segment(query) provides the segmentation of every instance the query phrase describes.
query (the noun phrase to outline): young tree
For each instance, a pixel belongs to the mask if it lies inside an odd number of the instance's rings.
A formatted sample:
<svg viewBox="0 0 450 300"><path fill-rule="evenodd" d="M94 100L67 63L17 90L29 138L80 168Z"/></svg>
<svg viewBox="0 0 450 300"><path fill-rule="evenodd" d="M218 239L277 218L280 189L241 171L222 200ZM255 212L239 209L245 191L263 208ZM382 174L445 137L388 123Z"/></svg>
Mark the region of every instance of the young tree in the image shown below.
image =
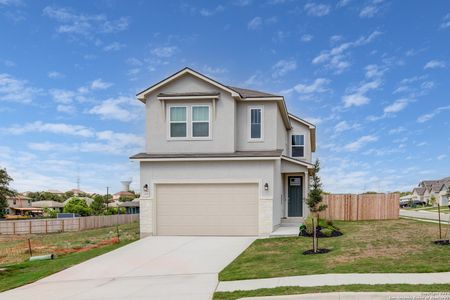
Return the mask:
<svg viewBox="0 0 450 300"><path fill-rule="evenodd" d="M106 208L105 201L104 197L100 195L95 195L93 199L93 201L90 207L94 215L100 215L104 213Z"/></svg>
<svg viewBox="0 0 450 300"><path fill-rule="evenodd" d="M91 214L91 210L84 199L73 197L67 203L64 207L64 212L67 213L73 213L78 214L82 216L88 216Z"/></svg>
<svg viewBox="0 0 450 300"><path fill-rule="evenodd" d="M15 196L16 192L9 187L10 182L14 180L8 175L6 169L1 169L0 167L0 217L3 217L8 206L7 197Z"/></svg>
<svg viewBox="0 0 450 300"><path fill-rule="evenodd" d="M320 170L320 163L318 158L314 165L313 174L310 179L310 190L308 196L306 200L306 204L308 205L310 211L313 215L313 251L317 253L318 247L318 242L316 230L316 226L318 225L319 213L328 207L322 203L323 198L322 195L322 185L321 180L318 174Z"/></svg>

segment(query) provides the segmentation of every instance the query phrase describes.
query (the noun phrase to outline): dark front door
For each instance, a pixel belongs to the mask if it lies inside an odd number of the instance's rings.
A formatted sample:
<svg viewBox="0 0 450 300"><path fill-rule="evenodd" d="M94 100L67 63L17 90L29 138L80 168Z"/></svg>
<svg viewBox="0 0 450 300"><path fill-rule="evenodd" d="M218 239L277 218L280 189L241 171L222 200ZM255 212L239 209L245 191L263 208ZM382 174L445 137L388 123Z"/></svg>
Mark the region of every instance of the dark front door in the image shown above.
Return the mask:
<svg viewBox="0 0 450 300"><path fill-rule="evenodd" d="M288 179L288 217L301 217L303 214L303 207L302 180L302 176L289 176Z"/></svg>

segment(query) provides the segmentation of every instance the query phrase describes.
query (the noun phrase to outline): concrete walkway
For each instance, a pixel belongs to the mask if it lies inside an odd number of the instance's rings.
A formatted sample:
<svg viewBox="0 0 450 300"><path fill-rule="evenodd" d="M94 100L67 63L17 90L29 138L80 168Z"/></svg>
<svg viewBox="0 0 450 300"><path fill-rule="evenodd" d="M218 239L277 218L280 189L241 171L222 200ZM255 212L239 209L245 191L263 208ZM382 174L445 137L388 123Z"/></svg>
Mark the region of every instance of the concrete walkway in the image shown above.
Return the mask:
<svg viewBox="0 0 450 300"><path fill-rule="evenodd" d="M227 281L221 281L218 286L217 291L230 292L240 290L253 290L265 288L271 288L287 286L299 286L303 287L326 286L346 285L355 284L437 284L450 284L450 272L445 272L441 273L384 273L362 274L327 274L283 277L247 280Z"/></svg>
<svg viewBox="0 0 450 300"><path fill-rule="evenodd" d="M400 216L405 217L413 218L426 219L438 221L438 213L436 212L422 211L418 211L410 210L400 209ZM444 222L448 222L450 219L450 214L447 214L441 213L441 221Z"/></svg>
<svg viewBox="0 0 450 300"><path fill-rule="evenodd" d="M297 295L279 296L255 297L241 298L248 300L316 300L320 299L335 300L397 300L403 300L407 299L411 300L415 299L440 300L448 300L450 297L450 293L432 292L336 292L332 293L321 293Z"/></svg>
<svg viewBox="0 0 450 300"><path fill-rule="evenodd" d="M251 244L256 239L251 237L180 237L157 236L146 238L92 259L28 285L8 291L0 293L0 300L45 300L97 300L174 299L211 299L218 282L218 273Z"/></svg>

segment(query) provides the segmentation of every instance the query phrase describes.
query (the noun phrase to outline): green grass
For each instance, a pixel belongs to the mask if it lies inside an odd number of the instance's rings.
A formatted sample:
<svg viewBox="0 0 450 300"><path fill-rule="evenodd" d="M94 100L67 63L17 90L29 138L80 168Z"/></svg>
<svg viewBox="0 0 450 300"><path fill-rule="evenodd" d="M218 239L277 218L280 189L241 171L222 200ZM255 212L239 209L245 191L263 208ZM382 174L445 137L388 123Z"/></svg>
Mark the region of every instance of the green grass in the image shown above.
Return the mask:
<svg viewBox="0 0 450 300"><path fill-rule="evenodd" d="M265 296L288 295L314 293L345 292L450 292L450 284L415 285L401 284L386 284L384 285L350 285L332 286L310 287L298 287L294 286L290 287L282 287L266 289L261 289L249 291L221 292L217 292L213 295L215 300L232 300L244 297L258 297Z"/></svg>
<svg viewBox="0 0 450 300"><path fill-rule="evenodd" d="M441 272L450 271L449 247L432 244L432 241L438 239L438 224L420 222L411 220L401 219L397 220L349 222L334 222L344 234L343 236L323 239L319 239L319 247L331 249L329 253L317 255L303 255L302 252L311 248L312 239L304 237L293 237L262 239L257 240L219 274L220 281L262 278L330 273L408 273ZM444 235L448 228L444 227Z"/></svg>
<svg viewBox="0 0 450 300"><path fill-rule="evenodd" d="M138 239L139 233L139 226L137 223L120 225L121 243L109 244L83 251L59 255L53 260L28 262L30 261L22 261L18 263L10 263L0 265L0 292L27 284L31 283L45 277L95 257L116 249L128 244ZM79 247L85 245L91 245L93 241L97 241L106 240L114 236L116 227L105 228L78 232L33 236L37 241L40 236L43 245L52 245L48 243L60 244L58 249L80 249ZM10 237L12 245L17 243L17 236ZM7 237L2 236L2 244Z"/></svg>

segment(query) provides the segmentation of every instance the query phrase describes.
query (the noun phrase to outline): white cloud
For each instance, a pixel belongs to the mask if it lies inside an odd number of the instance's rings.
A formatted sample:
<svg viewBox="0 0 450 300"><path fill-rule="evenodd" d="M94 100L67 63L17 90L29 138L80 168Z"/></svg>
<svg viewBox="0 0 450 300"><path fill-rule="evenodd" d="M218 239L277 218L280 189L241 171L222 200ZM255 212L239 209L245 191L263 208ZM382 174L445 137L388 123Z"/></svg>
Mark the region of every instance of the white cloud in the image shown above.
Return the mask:
<svg viewBox="0 0 450 300"><path fill-rule="evenodd" d="M375 16L380 10L380 4L384 1L382 0L373 0L367 5L362 8L359 14L360 17L365 18L371 18Z"/></svg>
<svg viewBox="0 0 450 300"><path fill-rule="evenodd" d="M366 144L377 141L378 139L378 137L371 135L366 135L361 137L355 141L348 144L344 146L344 149L348 151L353 152L357 151L366 145Z"/></svg>
<svg viewBox="0 0 450 300"><path fill-rule="evenodd" d="M401 126L394 128L390 130L389 130L388 134L390 135L397 134L407 131L405 130L407 129Z"/></svg>
<svg viewBox="0 0 450 300"><path fill-rule="evenodd" d="M328 91L327 85L329 84L330 80L323 78L316 78L312 83L308 84L297 84L293 89L297 92L301 94L307 94L324 93Z"/></svg>
<svg viewBox="0 0 450 300"><path fill-rule="evenodd" d="M62 123L45 123L41 121L35 121L37 122L28 123L21 125L14 125L8 128L4 128L0 129L0 132L4 133L15 134L15 135L33 132L39 132L69 135L75 136L86 137L90 137L94 136L94 131L84 126L80 125L74 125Z"/></svg>
<svg viewBox="0 0 450 300"><path fill-rule="evenodd" d="M422 123L426 122L432 119L437 115L444 111L449 110L450 110L450 106L445 106L443 107L439 107L434 110L430 113L425 114L418 117L417 122Z"/></svg>
<svg viewBox="0 0 450 300"><path fill-rule="evenodd" d="M162 47L158 47L151 50L151 54L159 58L169 58L173 56L177 51L178 53L178 48L175 46L164 46Z"/></svg>
<svg viewBox="0 0 450 300"><path fill-rule="evenodd" d="M384 109L384 113L388 114L392 113L396 113L401 111L407 107L409 101L406 99L398 99L391 104L385 107Z"/></svg>
<svg viewBox="0 0 450 300"><path fill-rule="evenodd" d="M223 74L227 72L229 71L225 68L221 67L213 67L208 65L204 65L202 69L208 75L212 75Z"/></svg>
<svg viewBox="0 0 450 300"><path fill-rule="evenodd" d="M440 26L443 29L449 28L450 26L450 13L448 14L444 17Z"/></svg>
<svg viewBox="0 0 450 300"><path fill-rule="evenodd" d="M425 64L424 69L429 69L444 68L446 67L446 63L443 61L435 60L431 60Z"/></svg>
<svg viewBox="0 0 450 300"><path fill-rule="evenodd" d="M347 57L347 53L350 49L366 45L373 41L377 36L381 35L381 32L377 31L373 31L369 36L365 37L361 37L355 41L343 43L329 50L322 51L320 54L313 58L312 63L315 64L324 64L326 68L333 70L338 74L342 72L350 66L350 62L348 62Z"/></svg>
<svg viewBox="0 0 450 300"><path fill-rule="evenodd" d="M60 79L65 77L65 75L59 72L55 71L52 71L48 73L48 77L52 79Z"/></svg>
<svg viewBox="0 0 450 300"><path fill-rule="evenodd" d="M313 3L314 2L310 2L310 3L305 4L304 8L308 15L313 16L320 17L328 15L330 13L331 9L329 5Z"/></svg>
<svg viewBox="0 0 450 300"><path fill-rule="evenodd" d="M57 33L83 36L89 39L93 39L95 34L113 33L123 31L127 29L129 25L129 18L123 17L112 21L102 14L93 15L83 14L78 14L68 8L59 8L52 6L48 6L43 9L43 15L55 20L59 23L58 27L56 29Z"/></svg>
<svg viewBox="0 0 450 300"><path fill-rule="evenodd" d="M78 93L73 91L68 90L56 89L53 89L49 90L50 95L52 96L55 102L64 104L68 104L73 102L76 97L77 97Z"/></svg>
<svg viewBox="0 0 450 300"><path fill-rule="evenodd" d="M352 0L339 0L339 1L336 6L339 8L347 6L351 1Z"/></svg>
<svg viewBox="0 0 450 300"><path fill-rule="evenodd" d="M301 41L304 42L308 42L312 41L314 37L312 36L314 35L309 34L305 34L301 36Z"/></svg>
<svg viewBox="0 0 450 300"><path fill-rule="evenodd" d="M342 99L345 108L348 108L354 106L360 106L368 104L371 100L366 95L367 92L377 89L381 84L381 79L377 79L372 81L362 83L360 86L355 89L349 94L343 96Z"/></svg>
<svg viewBox="0 0 450 300"><path fill-rule="evenodd" d="M103 50L106 51L118 51L125 47L125 44L123 44L118 42L114 42L112 43L107 45L103 47Z"/></svg>
<svg viewBox="0 0 450 300"><path fill-rule="evenodd" d="M98 115L103 119L118 120L124 122L133 121L141 117L140 112L143 108L135 99L121 96L116 98L110 98L101 102L100 104L95 106L88 111L88 113Z"/></svg>
<svg viewBox="0 0 450 300"><path fill-rule="evenodd" d="M276 63L272 68L273 72L271 77L277 78L282 77L288 73L297 69L297 64L295 60L291 59L289 60L281 60Z"/></svg>
<svg viewBox="0 0 450 300"><path fill-rule="evenodd" d="M57 111L69 114L74 114L76 111L76 107L73 105L68 105L60 104L58 105L57 106Z"/></svg>
<svg viewBox="0 0 450 300"><path fill-rule="evenodd" d="M220 5L219 5L213 9L206 9L204 8L200 10L200 15L204 16L205 17L209 17L214 15L225 10L224 6Z"/></svg>
<svg viewBox="0 0 450 300"><path fill-rule="evenodd" d="M335 132L338 133L346 131L353 129L357 129L360 128L360 124L356 123L351 124L346 121L342 121L338 123L337 123L334 128Z"/></svg>
<svg viewBox="0 0 450 300"><path fill-rule="evenodd" d="M366 73L365 75L367 79L377 78L381 77L387 70L387 68L383 67L381 67L375 64L370 64L372 65L368 65L365 67Z"/></svg>
<svg viewBox="0 0 450 300"><path fill-rule="evenodd" d="M114 84L107 82L104 81L100 78L99 78L91 82L90 88L93 90L103 90L108 88L112 86Z"/></svg>
<svg viewBox="0 0 450 300"><path fill-rule="evenodd" d="M0 73L0 101L5 101L23 103L28 103L32 102L34 98L38 95L42 93L41 89L36 88L29 86L27 81L14 78L13 76L4 73Z"/></svg>
<svg viewBox="0 0 450 300"><path fill-rule="evenodd" d="M256 30L262 27L263 22L261 17L254 17L253 19L248 22L247 27L248 29L252 30Z"/></svg>
<svg viewBox="0 0 450 300"><path fill-rule="evenodd" d="M438 160L442 160L446 158L448 156L445 154L440 154L442 155L438 155L437 158Z"/></svg>

